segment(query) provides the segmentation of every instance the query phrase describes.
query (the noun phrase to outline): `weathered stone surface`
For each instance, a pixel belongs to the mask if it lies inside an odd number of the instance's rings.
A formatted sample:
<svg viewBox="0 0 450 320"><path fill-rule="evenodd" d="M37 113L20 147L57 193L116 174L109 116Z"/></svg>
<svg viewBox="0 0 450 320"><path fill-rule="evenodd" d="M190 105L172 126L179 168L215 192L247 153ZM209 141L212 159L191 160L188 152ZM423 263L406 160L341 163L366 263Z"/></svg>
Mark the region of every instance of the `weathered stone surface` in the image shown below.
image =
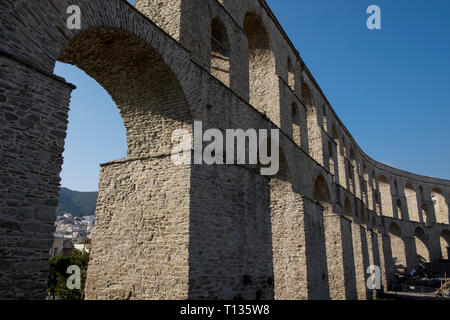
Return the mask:
<svg viewBox="0 0 450 320"><path fill-rule="evenodd" d="M91 261L88 270L86 292L89 299L368 299L374 296L365 287L367 265L381 266L383 287L389 287L395 265L399 260L406 271L416 267L418 255L427 256L433 261L445 256L450 242L449 213L450 181L414 175L376 162L363 152L341 122L264 1L254 0L135 0L136 9L123 0L0 1L0 298L40 299L45 297L48 264L68 120L68 107L73 86L52 74L55 62L60 61L77 65L102 85L117 105L127 130L128 153L127 158L102 165ZM175 165L170 161L173 129L185 129L192 133L193 120L202 120L204 129L280 129L281 167L277 177L263 177L250 166L220 165ZM68 5L79 5L82 12L81 30L68 30L66 24Z"/></svg>

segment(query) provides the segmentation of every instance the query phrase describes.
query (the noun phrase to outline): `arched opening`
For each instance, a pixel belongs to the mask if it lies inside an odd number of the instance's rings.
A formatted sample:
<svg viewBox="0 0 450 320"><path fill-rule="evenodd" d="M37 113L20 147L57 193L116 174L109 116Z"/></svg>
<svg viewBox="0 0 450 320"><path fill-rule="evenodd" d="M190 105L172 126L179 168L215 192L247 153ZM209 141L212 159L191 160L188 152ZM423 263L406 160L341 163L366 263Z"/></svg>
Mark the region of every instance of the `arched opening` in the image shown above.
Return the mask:
<svg viewBox="0 0 450 320"><path fill-rule="evenodd" d="M429 225L430 223L429 214L429 210L427 205L425 204L424 203L421 209L421 213L422 219L424 224Z"/></svg>
<svg viewBox="0 0 450 320"><path fill-rule="evenodd" d="M305 81L303 81L301 87L301 100L306 109L307 117L307 123L308 141L309 153L314 159L320 163L324 162L320 155L320 151L322 147L322 141L321 136L316 130L320 129L318 122L317 112L311 89Z"/></svg>
<svg viewBox="0 0 450 320"><path fill-rule="evenodd" d="M353 177L353 168L349 161L347 164L347 168L348 184L349 192L353 194L355 194L354 182Z"/></svg>
<svg viewBox="0 0 450 320"><path fill-rule="evenodd" d="M345 174L343 158L341 152L341 142L340 144L339 134L335 123L333 123L332 128L332 137L336 144L336 158L337 164L336 169L337 169L336 173L336 177L337 177L336 181L340 180L339 181L341 185L345 182Z"/></svg>
<svg viewBox="0 0 450 320"><path fill-rule="evenodd" d="M73 217L94 215L96 195L92 192L98 192L100 170L98 165L116 159L125 158L127 154L126 129L119 111L111 97L101 85L82 70L75 66L60 62L56 62L54 73L77 87L71 94L67 133L64 146L62 171L60 175L61 179L61 187L57 212L58 217L69 212ZM82 202L76 205L73 201L79 201L74 198L75 196ZM92 197L92 201L87 201L84 197ZM58 231L65 230L62 224ZM76 194L72 192L83 192Z"/></svg>
<svg viewBox="0 0 450 320"><path fill-rule="evenodd" d="M349 175L349 179L350 189L352 193L358 197L361 196L357 194L358 178L358 170L356 161L355 157L355 153L353 147L350 147L350 154L349 171L350 169Z"/></svg>
<svg viewBox="0 0 450 320"><path fill-rule="evenodd" d="M417 227L414 234L416 250L416 265L421 269L425 269L426 265L426 264L430 262L430 256L426 236L423 230L424 229Z"/></svg>
<svg viewBox="0 0 450 320"><path fill-rule="evenodd" d="M418 208L417 196L416 192L414 188L411 184L406 184L405 187L405 194L407 202L408 211L410 220L412 221L421 222L419 215Z"/></svg>
<svg viewBox="0 0 450 320"><path fill-rule="evenodd" d="M367 223L366 212L366 208L363 207L365 206L361 206L360 220L362 225L366 225Z"/></svg>
<svg viewBox="0 0 450 320"><path fill-rule="evenodd" d="M293 139L297 146L301 147L301 139L302 141L301 134L301 124L300 126L301 120L299 110L297 104L293 103L292 106L292 125L293 135Z"/></svg>
<svg viewBox="0 0 450 320"><path fill-rule="evenodd" d="M403 274L406 269L406 249L401 230L397 224L391 224L389 228L389 234L391 249L392 256L391 265L392 271L396 274Z"/></svg>
<svg viewBox="0 0 450 320"><path fill-rule="evenodd" d="M353 211L349 198L346 198L344 204L344 214L347 218L352 219L353 219Z"/></svg>
<svg viewBox="0 0 450 320"><path fill-rule="evenodd" d="M211 74L218 79L227 86L230 86L230 49L227 31L225 26L219 18L215 18L212 20L211 27Z"/></svg>
<svg viewBox="0 0 450 320"><path fill-rule="evenodd" d="M377 227L377 222L376 217L372 217L371 226L371 228L375 230Z"/></svg>
<svg viewBox="0 0 450 320"><path fill-rule="evenodd" d="M279 115L276 115L278 111L276 107L279 103L278 90L279 90L278 79L276 75L275 58L272 49L269 35L260 17L256 13L250 12L246 14L244 22L244 31L248 39L249 76L249 102L260 112L267 115L269 119L278 124Z"/></svg>
<svg viewBox="0 0 450 320"><path fill-rule="evenodd" d="M329 168L330 172L333 176L334 181L336 181L336 177L335 158L334 149L332 144L333 143L329 141L328 144L328 148L329 164Z"/></svg>
<svg viewBox="0 0 450 320"><path fill-rule="evenodd" d="M374 194L375 202L375 211L377 214L381 214L381 203L380 199L379 194L376 190Z"/></svg>
<svg viewBox="0 0 450 320"><path fill-rule="evenodd" d="M184 92L176 76L158 53L144 41L126 31L100 27L81 32L72 39L63 50L58 60L78 67L95 80L108 92L118 109L126 129L127 157L114 162L102 165L94 229L92 240L91 260L87 274L86 294L88 298L97 298L102 295L119 299L128 288L132 297L152 297L156 299L167 297L165 293L158 293L157 287L164 283L172 282L175 286L184 286L171 280L185 278L184 270L168 274L163 268L174 269L179 262L166 262L164 266L152 263L157 255L166 256L173 254L186 257L183 263L187 264L187 251L182 253L188 245L188 240L184 236L189 230L180 226L189 224L186 208L189 200L189 183L182 187L176 181L170 182L160 176L162 172L176 171L184 181L189 181L189 171L186 166L175 167L172 163L170 157L174 144L171 140L174 129L185 129L191 133L192 119ZM110 260L121 261L120 267L129 271L114 282L126 289L115 291L107 281L120 273L117 266L104 267ZM173 236L180 236L180 246L162 247L147 239L155 237L166 243ZM129 284L133 281L147 283L147 287L132 288ZM137 230L135 221L139 221L149 227ZM134 244L145 242L147 251ZM143 268L147 269L152 276L137 271ZM139 257L139 264L135 258L123 260L124 256ZM170 214L173 220L165 222L165 216ZM115 247L111 243L121 244Z"/></svg>
<svg viewBox="0 0 450 320"><path fill-rule="evenodd" d="M324 131L328 133L328 125L327 114L327 110L326 112L327 106L324 104L323 103L322 109L323 125Z"/></svg>
<svg viewBox="0 0 450 320"><path fill-rule="evenodd" d="M171 141L172 131L181 128L190 129L192 123L190 111L186 103L183 91L175 76L159 55L143 41L132 35L122 30L102 28L95 28L79 34L73 38L64 50L58 60L62 62L77 66L98 82L111 96L120 111L127 133L128 157L138 157L165 154L170 154L173 146ZM134 53L130 48L134 49L138 54Z"/></svg>
<svg viewBox="0 0 450 320"><path fill-rule="evenodd" d="M441 255L441 256L443 260L450 260L450 231L446 230L445 230L441 233L440 237Z"/></svg>
<svg viewBox="0 0 450 320"><path fill-rule="evenodd" d="M287 60L288 76L288 84L291 90L294 91L295 91L295 75L294 70L291 59L289 56Z"/></svg>
<svg viewBox="0 0 450 320"><path fill-rule="evenodd" d="M324 212L329 213L331 213L333 209L332 208L331 198L327 184L323 176L319 175L316 180L315 182L314 189L314 199L319 202L320 205L324 208Z"/></svg>
<svg viewBox="0 0 450 320"><path fill-rule="evenodd" d="M449 218L448 205L447 205L445 197L441 190L437 188L434 188L431 194L434 207L434 209L436 217L436 222L438 223L445 224L449 224Z"/></svg>
<svg viewBox="0 0 450 320"><path fill-rule="evenodd" d="M381 199L381 207L382 215L385 216L390 217L394 217L393 210L393 205L392 201L391 188L390 184L385 176L381 175L378 180L379 184L379 188Z"/></svg>
<svg viewBox="0 0 450 320"><path fill-rule="evenodd" d="M400 199L397 199L396 204L396 215L395 217L399 219L406 219L406 218L403 211L402 203Z"/></svg>

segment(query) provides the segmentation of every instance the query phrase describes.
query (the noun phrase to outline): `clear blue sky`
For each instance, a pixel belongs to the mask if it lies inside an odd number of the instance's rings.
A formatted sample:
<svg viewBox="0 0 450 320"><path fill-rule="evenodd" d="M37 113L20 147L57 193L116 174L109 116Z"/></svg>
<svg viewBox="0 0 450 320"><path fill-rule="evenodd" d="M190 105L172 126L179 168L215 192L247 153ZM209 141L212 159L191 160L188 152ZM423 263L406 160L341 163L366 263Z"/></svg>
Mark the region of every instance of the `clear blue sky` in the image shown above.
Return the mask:
<svg viewBox="0 0 450 320"><path fill-rule="evenodd" d="M374 159L398 168L420 174L450 179L450 0L370 0L267 0L269 4L338 115L365 152ZM98 188L99 164L126 156L125 130L117 109L108 94L92 79L76 68L58 63L55 72L69 81L77 85L78 89L73 93L62 176L62 186L81 191L92 191ZM382 30L371 31L366 28L366 8L372 4L380 5L382 12Z"/></svg>

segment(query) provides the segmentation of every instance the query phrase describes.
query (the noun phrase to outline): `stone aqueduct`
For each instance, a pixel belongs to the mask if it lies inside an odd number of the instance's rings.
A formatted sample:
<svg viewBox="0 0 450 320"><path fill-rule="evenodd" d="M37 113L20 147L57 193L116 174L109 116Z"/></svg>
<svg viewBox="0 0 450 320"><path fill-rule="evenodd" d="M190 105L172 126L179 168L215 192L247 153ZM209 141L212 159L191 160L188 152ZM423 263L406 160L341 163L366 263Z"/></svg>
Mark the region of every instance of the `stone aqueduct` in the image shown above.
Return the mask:
<svg viewBox="0 0 450 320"><path fill-rule="evenodd" d="M102 165L92 251L86 286L87 299L373 299L373 293L366 286L368 265L381 266L383 287L389 287L396 268L411 270L424 260L448 259L450 181L420 176L392 168L371 159L359 147L338 117L265 2L257 0L135 0L135 8L122 0L0 0L0 297L34 299L45 297L49 252L52 242L71 91L76 88L53 74L55 62L60 61L76 65L100 83L114 99L127 130L128 154L126 158ZM182 128L192 130L193 120L202 120L204 128L280 129L281 169L276 177L264 177L252 166L230 166L174 165L170 160L172 130ZM66 25L67 6L80 5L82 16L81 30L69 30Z"/></svg>

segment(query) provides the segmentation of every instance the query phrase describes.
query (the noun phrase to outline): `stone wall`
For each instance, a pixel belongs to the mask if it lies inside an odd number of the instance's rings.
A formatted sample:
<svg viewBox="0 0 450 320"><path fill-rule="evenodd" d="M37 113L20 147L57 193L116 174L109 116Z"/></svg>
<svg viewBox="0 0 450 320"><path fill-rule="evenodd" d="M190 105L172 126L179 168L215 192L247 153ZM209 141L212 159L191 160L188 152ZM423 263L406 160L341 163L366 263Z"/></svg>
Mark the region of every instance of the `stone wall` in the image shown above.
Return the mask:
<svg viewBox="0 0 450 320"><path fill-rule="evenodd" d="M55 217L70 94L74 87L51 74L56 61L71 63L84 70L107 90L119 109L127 131L128 154L126 158L102 165L91 261L88 270L87 299L370 299L374 294L365 288L368 265L381 266L383 287L390 286L396 261L401 261L407 271L417 266L417 253L423 256L428 252L431 261L440 260L449 244L449 223L450 181L420 176L389 167L370 158L361 150L334 111L306 66L264 1L212 0L135 0L137 10L123 0L0 1L0 164L0 249L3 257L0 263L0 298L43 298ZM174 165L170 160L171 150L177 143L170 138L174 129L184 129L192 133L194 120L202 121L204 129L279 129L282 164L279 174L273 177L262 177L255 166L237 165ZM65 12L69 4L79 5L83 14L81 30L67 30ZM217 53L211 34L216 33L227 59L227 79L215 72Z"/></svg>

